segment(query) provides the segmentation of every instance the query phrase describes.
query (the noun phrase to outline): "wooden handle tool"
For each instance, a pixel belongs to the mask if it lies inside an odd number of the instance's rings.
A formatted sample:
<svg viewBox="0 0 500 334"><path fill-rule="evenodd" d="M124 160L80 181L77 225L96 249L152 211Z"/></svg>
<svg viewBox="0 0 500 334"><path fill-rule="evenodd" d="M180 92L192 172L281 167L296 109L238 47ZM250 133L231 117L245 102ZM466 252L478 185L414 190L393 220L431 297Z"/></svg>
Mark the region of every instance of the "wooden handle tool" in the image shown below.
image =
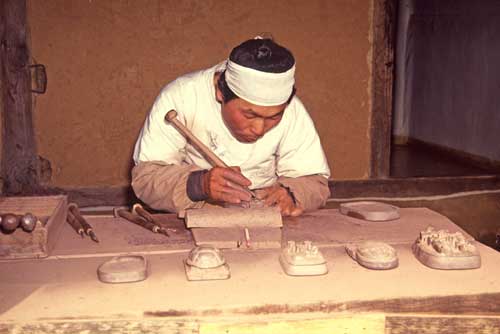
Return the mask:
<svg viewBox="0 0 500 334"><path fill-rule="evenodd" d="M175 126L178 131L189 140L194 147L214 166L228 168L229 166L216 155L204 144L187 128L177 119L177 112L174 110L170 110L165 116L165 120Z"/></svg>
<svg viewBox="0 0 500 334"><path fill-rule="evenodd" d="M160 227L155 224L151 222L146 220L140 216L139 216L124 209L118 209L116 208L112 211L114 211L114 216L123 218L128 221L140 226L153 232L153 233L157 233L160 231Z"/></svg>
<svg viewBox="0 0 500 334"><path fill-rule="evenodd" d="M82 226L73 214L68 209L67 220L67 221L72 227L81 237L82 238L84 238L84 234L85 234L84 230Z"/></svg>
<svg viewBox="0 0 500 334"><path fill-rule="evenodd" d="M81 214L78 207L76 203L71 203L69 204L68 205L68 216L72 216L79 222L82 227L84 231L93 241L98 243L99 241L92 227L85 219Z"/></svg>
<svg viewBox="0 0 500 334"><path fill-rule="evenodd" d="M167 230L157 222L155 218L146 210L143 208L141 204L137 203L133 205L132 209L132 213L142 217L145 220L158 226L158 233L161 233L167 236L170 236Z"/></svg>
<svg viewBox="0 0 500 334"><path fill-rule="evenodd" d="M204 144L187 128L177 119L177 112L174 110L169 110L165 116L165 121L172 124L180 133L188 139L191 143L213 166L220 167L229 168L229 166ZM255 192L245 189L249 192L252 198L256 198Z"/></svg>

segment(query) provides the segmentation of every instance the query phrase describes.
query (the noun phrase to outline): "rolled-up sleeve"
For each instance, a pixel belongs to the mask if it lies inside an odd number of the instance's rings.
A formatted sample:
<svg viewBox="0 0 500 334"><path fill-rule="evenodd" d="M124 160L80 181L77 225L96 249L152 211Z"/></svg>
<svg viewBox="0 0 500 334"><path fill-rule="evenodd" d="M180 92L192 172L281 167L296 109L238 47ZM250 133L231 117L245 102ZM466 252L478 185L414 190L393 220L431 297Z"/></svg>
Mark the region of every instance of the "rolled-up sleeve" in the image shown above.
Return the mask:
<svg viewBox="0 0 500 334"><path fill-rule="evenodd" d="M322 207L326 204L326 202L330 195L330 192L327 178L321 175L309 175L295 178L283 177L278 178L278 183L288 188L292 193L299 205L306 211L312 211Z"/></svg>

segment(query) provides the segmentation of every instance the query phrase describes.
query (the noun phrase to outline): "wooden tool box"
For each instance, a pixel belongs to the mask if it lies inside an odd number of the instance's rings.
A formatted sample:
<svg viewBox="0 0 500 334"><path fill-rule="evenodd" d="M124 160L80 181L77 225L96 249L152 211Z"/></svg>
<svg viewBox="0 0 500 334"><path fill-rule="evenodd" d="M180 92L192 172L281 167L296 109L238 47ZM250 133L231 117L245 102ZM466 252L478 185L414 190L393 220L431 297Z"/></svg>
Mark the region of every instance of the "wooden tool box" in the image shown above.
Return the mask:
<svg viewBox="0 0 500 334"><path fill-rule="evenodd" d="M0 197L0 214L11 213L22 215L29 211L39 219L34 230L30 233L24 231L20 228L9 234L0 233L0 260L7 259L38 258L43 258L49 256L58 238L67 215L67 197L64 194L55 196L15 197Z"/></svg>

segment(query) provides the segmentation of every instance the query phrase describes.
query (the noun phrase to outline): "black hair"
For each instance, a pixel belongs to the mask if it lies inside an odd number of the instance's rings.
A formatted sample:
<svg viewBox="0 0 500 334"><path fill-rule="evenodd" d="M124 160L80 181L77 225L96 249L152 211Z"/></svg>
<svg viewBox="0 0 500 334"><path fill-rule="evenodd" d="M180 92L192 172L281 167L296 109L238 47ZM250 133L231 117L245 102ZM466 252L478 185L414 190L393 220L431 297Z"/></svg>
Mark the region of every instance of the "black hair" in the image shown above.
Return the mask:
<svg viewBox="0 0 500 334"><path fill-rule="evenodd" d="M244 42L232 50L229 57L231 61L240 65L260 71L270 73L282 73L287 71L292 68L295 63L295 59L290 51L284 47L276 43L271 39L252 39ZM217 85L222 94L225 103L239 97L228 87L225 77L225 71L220 74ZM296 92L295 86L287 102L288 104Z"/></svg>

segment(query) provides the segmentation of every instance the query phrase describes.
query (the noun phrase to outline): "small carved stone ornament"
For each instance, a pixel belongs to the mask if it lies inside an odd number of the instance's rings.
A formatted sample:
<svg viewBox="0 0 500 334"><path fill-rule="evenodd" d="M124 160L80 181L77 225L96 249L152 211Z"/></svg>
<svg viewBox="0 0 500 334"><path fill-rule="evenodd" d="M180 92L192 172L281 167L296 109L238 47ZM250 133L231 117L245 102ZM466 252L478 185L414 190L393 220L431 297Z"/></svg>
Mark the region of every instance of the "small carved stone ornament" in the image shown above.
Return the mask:
<svg viewBox="0 0 500 334"><path fill-rule="evenodd" d="M386 243L377 241L366 241L356 245L352 244L345 247L347 253L362 266L369 269L380 270L384 270L396 268L398 265L398 258L396 250L391 246Z"/></svg>
<svg viewBox="0 0 500 334"><path fill-rule="evenodd" d="M184 263L187 279L191 281L204 280L215 280L228 279L230 276L229 266L227 264L223 255L219 249L210 245L201 245L192 249L185 260Z"/></svg>
<svg viewBox="0 0 500 334"><path fill-rule="evenodd" d="M418 260L427 266L436 269L472 269L481 267L481 260L479 252L473 242L465 239L462 233L459 232L451 233L446 230L435 230L430 225L426 230L421 232L412 247L414 253Z"/></svg>
<svg viewBox="0 0 500 334"><path fill-rule="evenodd" d="M279 260L282 267L286 274L293 276L302 276L323 275L328 272L326 261L318 248L309 241L298 242L292 241L288 241L287 246L282 251Z"/></svg>

